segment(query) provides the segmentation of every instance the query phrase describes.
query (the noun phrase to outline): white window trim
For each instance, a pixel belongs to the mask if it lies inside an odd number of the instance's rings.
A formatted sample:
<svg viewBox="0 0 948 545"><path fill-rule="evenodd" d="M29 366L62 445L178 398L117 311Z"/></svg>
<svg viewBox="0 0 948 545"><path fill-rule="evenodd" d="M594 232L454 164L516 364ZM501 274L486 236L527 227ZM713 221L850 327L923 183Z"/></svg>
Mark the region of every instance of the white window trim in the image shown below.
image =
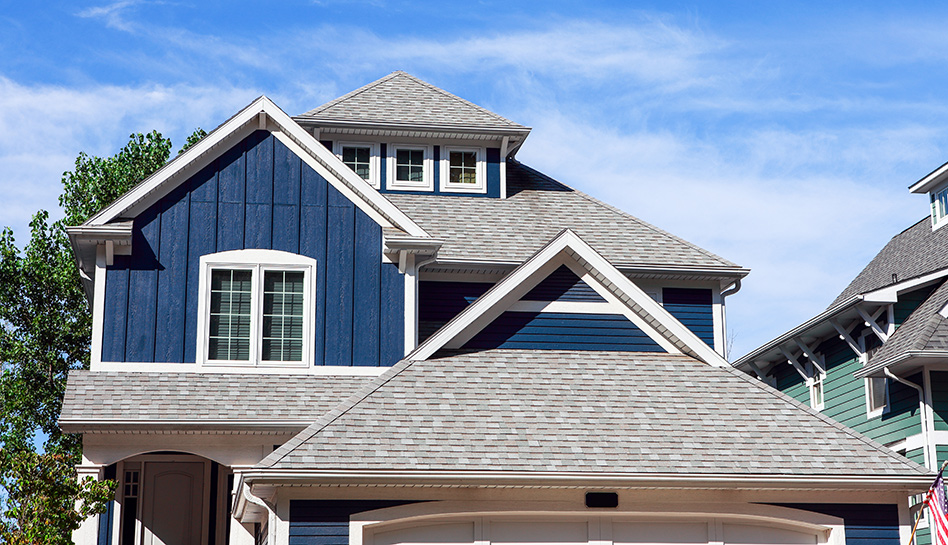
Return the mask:
<svg viewBox="0 0 948 545"><path fill-rule="evenodd" d="M480 147L458 146L443 146L440 159L440 191L448 193L477 193L482 194L487 192L486 175L486 148ZM450 181L450 151L459 152L474 152L476 155L476 185L472 185L456 183L452 184Z"/></svg>
<svg viewBox="0 0 948 545"><path fill-rule="evenodd" d="M826 377L826 373L820 371L813 363L808 361L806 366L806 370L809 377L806 382L808 387L811 408L818 410L823 410L825 406L826 396L825 381ZM820 403L814 403L815 396L814 393L817 387L819 383L820 395ZM821 365L825 366L825 359L821 353L814 354L820 359Z"/></svg>
<svg viewBox="0 0 948 545"><path fill-rule="evenodd" d="M939 215L937 209L938 195L942 193L948 193L948 185L944 185L930 191L932 229L934 230L942 227L948 223L948 209L945 215Z"/></svg>
<svg viewBox="0 0 948 545"><path fill-rule="evenodd" d="M287 252L272 250L251 249L227 251L200 256L197 342L196 357L198 365L207 366L275 367L307 367L313 365L314 341L314 304L317 263L315 259ZM254 271L252 279L251 326L252 333L250 350L251 356L248 361L222 360L209 360L207 356L209 347L210 278L212 269L250 270ZM300 270L304 271L303 354L301 362L262 361L262 306L263 270Z"/></svg>
<svg viewBox="0 0 948 545"><path fill-rule="evenodd" d="M885 379L884 394L884 401L881 407L873 408L871 404L870 384L871 378L864 378L864 389L866 404L866 413L867 419L878 417L889 412L890 408L889 380Z"/></svg>
<svg viewBox="0 0 948 545"><path fill-rule="evenodd" d="M365 181L370 184L373 188L380 189L380 160L379 143L375 142L333 141L334 154L342 161L343 159L343 147L367 147L370 149L369 170L369 179Z"/></svg>
<svg viewBox="0 0 948 545"><path fill-rule="evenodd" d="M388 144L387 177L386 190L425 191L434 191L433 176L433 171L432 146L423 144L397 143ZM397 151L401 149L420 150L424 151L423 168L423 178L422 182L409 182L396 180L396 163Z"/></svg>

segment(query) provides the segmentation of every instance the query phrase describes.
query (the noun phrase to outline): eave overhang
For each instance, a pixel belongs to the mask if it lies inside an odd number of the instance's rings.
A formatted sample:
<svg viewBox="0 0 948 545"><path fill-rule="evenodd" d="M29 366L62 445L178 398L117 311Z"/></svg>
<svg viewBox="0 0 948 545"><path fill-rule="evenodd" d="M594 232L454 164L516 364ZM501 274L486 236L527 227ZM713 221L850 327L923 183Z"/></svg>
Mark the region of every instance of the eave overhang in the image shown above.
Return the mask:
<svg viewBox="0 0 948 545"><path fill-rule="evenodd" d="M79 269L84 291L89 301L93 299L94 287L93 280L96 266L98 245L105 246L107 264L111 264L112 256L130 253L132 241L133 221L126 221L100 225L93 225L67 226L65 229L69 238L74 258Z"/></svg>
<svg viewBox="0 0 948 545"><path fill-rule="evenodd" d="M872 361L853 375L857 378L868 378L872 377L881 378L886 377L885 370L901 375L907 375L927 365L948 363L948 350L908 350L894 357L876 362Z"/></svg>
<svg viewBox="0 0 948 545"><path fill-rule="evenodd" d="M260 421L244 420L239 421L231 420L122 420L116 419L88 420L60 419L58 423L61 430L66 433L117 433L134 434L172 431L177 432L197 432L212 433L216 432L262 434L288 434L297 433L311 424L313 420L303 420L297 421L287 420Z"/></svg>
<svg viewBox="0 0 948 545"><path fill-rule="evenodd" d="M860 474L849 475L759 474L738 475L721 473L698 474L694 473L620 473L552 472L466 471L331 470L282 470L253 468L241 472L243 482L252 485L342 485L436 487L492 487L582 488L594 487L645 489L751 489L858 490L901 490L920 493L929 487L934 474L879 476Z"/></svg>
<svg viewBox="0 0 948 545"><path fill-rule="evenodd" d="M947 181L948 181L948 161L924 177L910 186L909 187L910 192L915 193L927 193Z"/></svg>

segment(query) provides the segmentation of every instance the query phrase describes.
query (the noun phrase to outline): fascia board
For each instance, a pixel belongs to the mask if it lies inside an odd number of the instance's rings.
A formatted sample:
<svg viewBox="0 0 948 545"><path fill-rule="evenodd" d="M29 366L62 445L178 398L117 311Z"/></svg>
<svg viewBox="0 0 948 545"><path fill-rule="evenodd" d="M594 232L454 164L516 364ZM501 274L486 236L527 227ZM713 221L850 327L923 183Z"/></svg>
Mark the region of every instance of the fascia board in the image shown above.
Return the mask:
<svg viewBox="0 0 948 545"><path fill-rule="evenodd" d="M518 136L525 138L533 129L529 127L496 127L456 124L397 123L380 121L358 121L301 115L291 118L298 123L303 123L329 129L336 128L357 129L362 128L382 131L387 130L402 132L415 130L423 133L440 132L446 132L464 134L482 134L502 136L507 135Z"/></svg>
<svg viewBox="0 0 948 545"><path fill-rule="evenodd" d="M278 431L282 433L297 432L312 424L312 420L295 421L291 420L253 421L173 419L150 420L105 419L60 419L57 424L65 433L78 433L96 431L140 431L163 430L200 431Z"/></svg>
<svg viewBox="0 0 948 545"><path fill-rule="evenodd" d="M349 169L329 150L325 149L315 138L296 123L274 103L265 96L261 96L217 128L196 144L166 164L152 175L87 221L84 225L104 225L121 217L131 208L142 208L143 203L151 204L171 189L162 187L175 178L176 174L211 151L230 136L256 120L258 115L263 113L308 154L326 167L333 175L328 181L341 183L368 205L377 210L397 227L413 236L430 237L425 231L393 204Z"/></svg>
<svg viewBox="0 0 948 545"><path fill-rule="evenodd" d="M915 193L927 193L933 188L945 181L948 176L948 161L924 177L910 186L909 187L910 192Z"/></svg>
<svg viewBox="0 0 948 545"><path fill-rule="evenodd" d="M753 362L766 353L771 351L783 344L792 341L794 337L798 337L806 333L806 331L823 322L835 317L852 308L859 303L863 302L863 295L856 295L812 318L768 342L734 362L732 366L738 368L745 368L749 362Z"/></svg>
<svg viewBox="0 0 948 545"><path fill-rule="evenodd" d="M491 486L574 488L593 487L684 489L790 489L813 490L830 489L924 491L929 487L934 474L913 474L889 476L877 476L864 474L844 475L762 475L645 473L639 474L567 472L446 471L405 471L256 469L243 470L241 477L245 483L300 485L304 483L319 484L365 484L448 487Z"/></svg>
<svg viewBox="0 0 948 545"><path fill-rule="evenodd" d="M948 268L945 268L906 280L863 294L865 302L894 303L898 301L898 296L905 292L938 280L944 277L948 276Z"/></svg>
<svg viewBox="0 0 948 545"><path fill-rule="evenodd" d="M878 362L868 365L853 373L854 378L867 378L876 375L880 378L884 376L881 372L887 368L891 371L896 371L900 368L910 368L919 365L917 361L915 366L908 365L914 360L922 358L939 359L948 359L948 351L944 350L909 350L886 360Z"/></svg>
<svg viewBox="0 0 948 545"><path fill-rule="evenodd" d="M750 273L750 269L738 267L706 267L670 266L627 263L617 263L612 265L625 274L673 275L678 276L716 276L724 278L744 278ZM495 260L483 259L477 260L453 258L443 258L439 257L432 265L486 266L505 266L514 267L519 266L522 262L511 260Z"/></svg>
<svg viewBox="0 0 948 545"><path fill-rule="evenodd" d="M406 358L414 361L427 359L440 349L451 344L463 344L512 303L511 299L519 299L520 291L526 291L525 282L547 269L558 267L561 263L556 258L565 250L574 261L586 261L585 265L600 274L603 278L593 277L605 288L616 294L623 304L647 321L656 332L692 355L711 365L724 367L729 366L724 359L683 325L571 230L566 229L439 330Z"/></svg>

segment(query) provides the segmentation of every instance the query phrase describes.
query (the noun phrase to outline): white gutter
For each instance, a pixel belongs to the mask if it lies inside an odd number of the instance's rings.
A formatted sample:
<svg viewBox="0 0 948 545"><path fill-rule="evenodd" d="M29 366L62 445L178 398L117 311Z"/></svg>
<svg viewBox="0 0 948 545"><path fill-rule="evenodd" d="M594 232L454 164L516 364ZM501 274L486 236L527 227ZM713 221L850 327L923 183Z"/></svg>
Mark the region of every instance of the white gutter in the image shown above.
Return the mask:
<svg viewBox="0 0 948 545"><path fill-rule="evenodd" d="M948 351L944 350L909 350L889 359L880 361L867 366L855 372L853 377L860 378L866 378L876 373L881 370L887 372L889 368L908 360L916 358L944 358L948 357Z"/></svg>
<svg viewBox="0 0 948 545"><path fill-rule="evenodd" d="M897 376L891 372L888 368L883 368L884 374L889 378L908 387L917 390L919 397L919 407L920 425L922 433L924 449L924 457L927 463L930 445L927 414L926 406L924 388L912 382Z"/></svg>

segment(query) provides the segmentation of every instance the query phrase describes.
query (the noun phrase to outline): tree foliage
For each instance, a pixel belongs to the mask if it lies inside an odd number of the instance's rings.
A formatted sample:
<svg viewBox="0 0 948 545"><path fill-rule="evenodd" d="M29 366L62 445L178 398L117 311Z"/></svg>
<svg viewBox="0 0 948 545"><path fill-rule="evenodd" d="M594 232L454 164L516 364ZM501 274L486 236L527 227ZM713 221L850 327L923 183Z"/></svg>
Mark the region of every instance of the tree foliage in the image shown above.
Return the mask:
<svg viewBox="0 0 948 545"><path fill-rule="evenodd" d="M69 370L89 368L91 316L64 226L80 224L166 163L170 155L171 141L154 131L147 134L132 134L127 145L114 157L100 158L80 153L73 170L63 174L60 199L64 219L50 223L48 211L37 211L30 224L30 238L22 249L17 246L13 231L6 227L0 235L0 390L3 394L0 427L0 536L4 543L71 543L70 534L87 516L102 511L115 483L77 482L74 466L80 461L80 437L61 433L57 424ZM188 148L206 134L199 128L187 139Z"/></svg>

